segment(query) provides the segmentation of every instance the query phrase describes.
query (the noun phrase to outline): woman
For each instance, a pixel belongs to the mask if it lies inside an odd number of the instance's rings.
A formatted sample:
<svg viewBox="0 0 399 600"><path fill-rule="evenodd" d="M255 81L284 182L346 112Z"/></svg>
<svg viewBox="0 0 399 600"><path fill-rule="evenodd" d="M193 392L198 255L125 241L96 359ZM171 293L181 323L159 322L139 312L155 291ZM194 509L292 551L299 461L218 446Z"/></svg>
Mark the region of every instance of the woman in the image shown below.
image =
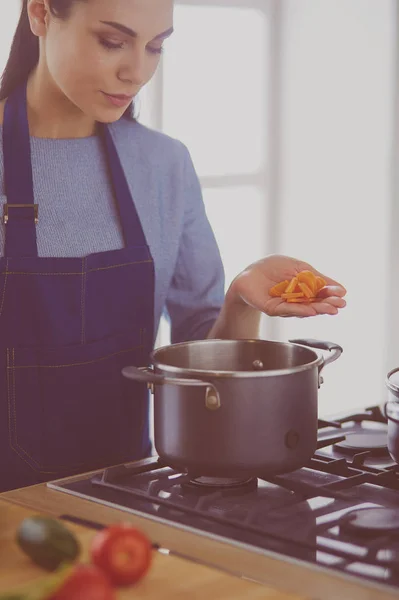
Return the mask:
<svg viewBox="0 0 399 600"><path fill-rule="evenodd" d="M198 180L186 148L179 142L141 126L131 117L133 98L155 73L164 42L173 29L173 0L25 0L0 91L0 191L4 217L1 230L0 335L0 490L6 490L144 457L150 452L147 391L120 376L123 366L147 364L162 310L166 310L172 323L172 342L209 337L228 338L257 337L261 311L271 316L308 316L337 313L344 305L345 290L330 278L324 299L309 306L288 304L267 294L271 286L311 266L287 257L271 256L249 267L234 280L225 298L223 270L217 246L205 214Z"/></svg>

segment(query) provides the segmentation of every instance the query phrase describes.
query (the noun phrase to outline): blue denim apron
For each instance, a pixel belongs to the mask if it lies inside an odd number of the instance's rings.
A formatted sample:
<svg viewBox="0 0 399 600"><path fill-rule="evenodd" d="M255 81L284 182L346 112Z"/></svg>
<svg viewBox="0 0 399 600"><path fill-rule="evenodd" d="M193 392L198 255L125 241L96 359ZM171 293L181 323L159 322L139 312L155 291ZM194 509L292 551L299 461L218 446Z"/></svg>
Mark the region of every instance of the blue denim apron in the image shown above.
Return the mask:
<svg viewBox="0 0 399 600"><path fill-rule="evenodd" d="M5 251L0 265L0 491L19 487L142 458L150 453L148 402L148 391L144 385L131 382L121 375L122 368L128 365L147 366L153 340L154 265L112 137L107 125L97 124L102 139L119 213L125 244L124 249L98 253L80 258L37 257L36 226L40 227L40 210L34 199L25 85L16 90L6 101L3 127L4 177L7 202L4 208Z"/></svg>

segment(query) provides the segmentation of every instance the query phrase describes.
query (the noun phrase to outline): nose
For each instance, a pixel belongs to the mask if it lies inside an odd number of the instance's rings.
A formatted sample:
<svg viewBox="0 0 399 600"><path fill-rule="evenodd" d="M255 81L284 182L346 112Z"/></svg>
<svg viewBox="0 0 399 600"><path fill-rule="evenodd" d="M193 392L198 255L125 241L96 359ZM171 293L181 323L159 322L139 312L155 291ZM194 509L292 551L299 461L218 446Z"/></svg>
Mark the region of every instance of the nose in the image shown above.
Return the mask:
<svg viewBox="0 0 399 600"><path fill-rule="evenodd" d="M135 51L128 58L124 57L124 62L119 66L118 75L119 80L126 83L132 84L136 87L142 87L146 82L146 74L148 70L147 65L148 60L145 49L143 50L135 47Z"/></svg>

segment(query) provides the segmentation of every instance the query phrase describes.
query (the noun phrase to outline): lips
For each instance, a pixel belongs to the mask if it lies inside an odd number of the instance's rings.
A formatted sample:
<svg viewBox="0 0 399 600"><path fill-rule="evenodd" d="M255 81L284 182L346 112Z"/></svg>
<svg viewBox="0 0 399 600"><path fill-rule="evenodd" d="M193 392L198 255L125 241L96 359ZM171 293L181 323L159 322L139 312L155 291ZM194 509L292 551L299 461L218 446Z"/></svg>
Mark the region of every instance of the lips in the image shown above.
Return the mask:
<svg viewBox="0 0 399 600"><path fill-rule="evenodd" d="M106 94L112 97L127 101L130 101L133 97L132 95L118 94Z"/></svg>
<svg viewBox="0 0 399 600"><path fill-rule="evenodd" d="M129 95L121 94L110 94L103 92L104 96L114 105L119 107L123 107L128 105L133 99L133 96Z"/></svg>

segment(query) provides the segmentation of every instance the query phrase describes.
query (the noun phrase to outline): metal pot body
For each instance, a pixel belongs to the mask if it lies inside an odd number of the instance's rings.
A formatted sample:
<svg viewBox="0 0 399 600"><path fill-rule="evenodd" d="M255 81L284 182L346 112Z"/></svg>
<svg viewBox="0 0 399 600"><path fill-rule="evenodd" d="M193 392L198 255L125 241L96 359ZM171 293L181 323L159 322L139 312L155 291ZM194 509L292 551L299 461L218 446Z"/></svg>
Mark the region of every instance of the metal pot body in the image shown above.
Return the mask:
<svg viewBox="0 0 399 600"><path fill-rule="evenodd" d="M320 371L325 364L338 357L342 350L338 345L298 339L295 344L254 340L205 340L174 345L156 350L151 357L155 374L141 373L154 387L154 427L156 452L165 463L194 477L245 478L255 476L270 476L299 469L309 461L317 447L318 390L320 383ZM324 349L334 350L334 354L328 361L308 347L300 346L297 342L317 344ZM130 367L123 372L127 377Z"/></svg>
<svg viewBox="0 0 399 600"><path fill-rule="evenodd" d="M262 474L269 475L295 470L306 463L315 452L317 441L317 410L318 368L282 377L231 379L216 380L209 378L219 392L221 406L216 410L210 410L206 407L203 390L165 385L154 389L154 426L156 451L166 463L197 476L243 477ZM156 372L166 375L163 370L156 368Z"/></svg>

